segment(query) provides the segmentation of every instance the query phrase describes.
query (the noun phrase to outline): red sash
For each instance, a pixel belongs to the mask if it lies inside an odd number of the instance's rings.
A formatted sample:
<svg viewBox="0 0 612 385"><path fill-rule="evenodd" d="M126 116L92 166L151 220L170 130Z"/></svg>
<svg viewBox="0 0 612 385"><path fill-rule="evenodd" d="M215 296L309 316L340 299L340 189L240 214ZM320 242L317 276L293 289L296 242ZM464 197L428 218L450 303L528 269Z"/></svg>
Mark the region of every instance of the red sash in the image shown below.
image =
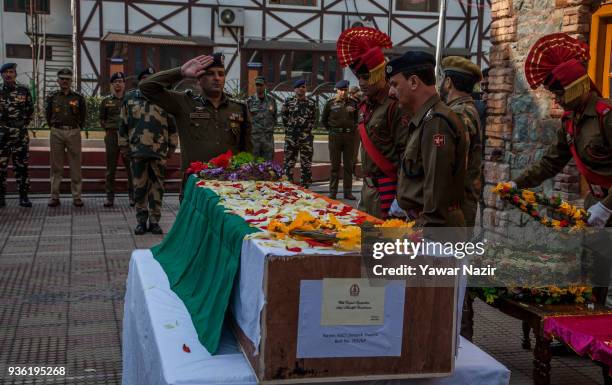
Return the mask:
<svg viewBox="0 0 612 385"><path fill-rule="evenodd" d="M573 119L569 117L570 112L566 112L564 115L564 119L566 119L565 128L566 132L569 136L568 145L579 171L585 178L589 184L598 185L607 189L612 187L612 178L601 175L588 168L580 158L577 153L574 139L578 132L576 132ZM598 114L601 120L601 114L598 108Z"/></svg>
<svg viewBox="0 0 612 385"><path fill-rule="evenodd" d="M369 119L369 115L366 120L366 110L365 103L359 108L362 114L362 118L359 124L359 132L364 149L373 162L379 167L386 177L374 177L375 181L375 186L379 194L381 210L383 218L388 217L388 213L391 205L396 196L397 186L397 167L385 157L371 140L367 133L365 125Z"/></svg>

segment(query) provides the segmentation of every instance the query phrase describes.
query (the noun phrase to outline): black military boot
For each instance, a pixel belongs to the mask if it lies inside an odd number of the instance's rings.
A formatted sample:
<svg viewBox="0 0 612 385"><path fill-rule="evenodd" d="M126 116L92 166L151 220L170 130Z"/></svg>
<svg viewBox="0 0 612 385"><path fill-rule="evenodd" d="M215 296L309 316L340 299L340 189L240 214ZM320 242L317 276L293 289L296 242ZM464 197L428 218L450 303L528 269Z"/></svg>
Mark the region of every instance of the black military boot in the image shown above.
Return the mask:
<svg viewBox="0 0 612 385"><path fill-rule="evenodd" d="M20 193L20 198L19 205L22 207L28 208L32 207L32 204L28 197L29 196L25 193L21 194Z"/></svg>
<svg viewBox="0 0 612 385"><path fill-rule="evenodd" d="M139 221L136 227L135 226L134 234L137 235L144 235L147 231L147 227L146 220L144 221Z"/></svg>
<svg viewBox="0 0 612 385"><path fill-rule="evenodd" d="M149 226L148 231L152 233L153 234L158 234L156 235L163 234L163 230L161 228L158 223L150 223Z"/></svg>

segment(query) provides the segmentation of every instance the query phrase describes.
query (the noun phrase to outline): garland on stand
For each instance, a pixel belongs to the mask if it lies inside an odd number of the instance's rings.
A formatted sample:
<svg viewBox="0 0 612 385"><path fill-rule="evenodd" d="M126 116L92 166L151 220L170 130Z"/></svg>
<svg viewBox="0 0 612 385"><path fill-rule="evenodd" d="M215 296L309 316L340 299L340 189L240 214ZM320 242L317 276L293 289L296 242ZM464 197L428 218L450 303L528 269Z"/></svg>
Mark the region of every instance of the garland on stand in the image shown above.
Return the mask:
<svg viewBox="0 0 612 385"><path fill-rule="evenodd" d="M525 189L521 189L513 188L511 184L500 182L491 190L495 193L499 195L501 199L518 208L543 225L556 229L569 228L571 232L583 229L587 226L586 222L589 215L587 211L572 205L564 200L559 196L548 196ZM557 220L541 214L538 210L542 207L549 207L563 219Z"/></svg>

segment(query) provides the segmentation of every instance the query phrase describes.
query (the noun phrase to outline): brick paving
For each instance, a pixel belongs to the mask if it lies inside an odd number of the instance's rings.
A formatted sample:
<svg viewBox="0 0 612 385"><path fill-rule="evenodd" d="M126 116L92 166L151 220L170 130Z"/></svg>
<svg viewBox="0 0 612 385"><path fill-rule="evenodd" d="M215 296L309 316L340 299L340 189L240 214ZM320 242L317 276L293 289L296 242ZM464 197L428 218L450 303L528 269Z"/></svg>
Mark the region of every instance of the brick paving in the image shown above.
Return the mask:
<svg viewBox="0 0 612 385"><path fill-rule="evenodd" d="M65 384L108 385L121 384L121 327L126 276L131 251L136 248L147 248L159 242L162 236L134 236L132 230L135 225L134 209L129 206L125 197L118 197L115 207L109 209L102 206L105 199L101 196L84 196L85 208L74 208L70 199L63 199L59 208L47 208L47 196L33 197L34 208L21 209L14 198L8 198L8 206L0 211L0 384ZM475 307L475 343L509 368L512 372L511 385L531 385L532 353L521 348L521 323L476 300ZM570 355L552 358L552 385L588 385L603 384L602 370L588 359ZM8 366L62 366L66 368L67 376L35 377L17 377L8 375ZM177 195L169 195L164 201L161 225L164 230L169 230L178 209ZM312 187L318 192L325 193L325 184Z"/></svg>

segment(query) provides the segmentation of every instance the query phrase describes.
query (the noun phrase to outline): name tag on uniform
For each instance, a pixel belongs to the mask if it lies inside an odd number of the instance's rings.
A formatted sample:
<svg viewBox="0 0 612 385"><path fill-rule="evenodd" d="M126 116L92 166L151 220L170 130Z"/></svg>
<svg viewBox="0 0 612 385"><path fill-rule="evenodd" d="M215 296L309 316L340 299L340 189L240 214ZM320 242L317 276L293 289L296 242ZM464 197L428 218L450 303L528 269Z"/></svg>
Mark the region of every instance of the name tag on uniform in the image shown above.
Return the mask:
<svg viewBox="0 0 612 385"><path fill-rule="evenodd" d="M189 114L190 118L191 119L210 119L210 113L206 112L193 112Z"/></svg>
<svg viewBox="0 0 612 385"><path fill-rule="evenodd" d="M233 113L229 116L229 120L232 120L241 122L243 121L243 117L241 113Z"/></svg>

